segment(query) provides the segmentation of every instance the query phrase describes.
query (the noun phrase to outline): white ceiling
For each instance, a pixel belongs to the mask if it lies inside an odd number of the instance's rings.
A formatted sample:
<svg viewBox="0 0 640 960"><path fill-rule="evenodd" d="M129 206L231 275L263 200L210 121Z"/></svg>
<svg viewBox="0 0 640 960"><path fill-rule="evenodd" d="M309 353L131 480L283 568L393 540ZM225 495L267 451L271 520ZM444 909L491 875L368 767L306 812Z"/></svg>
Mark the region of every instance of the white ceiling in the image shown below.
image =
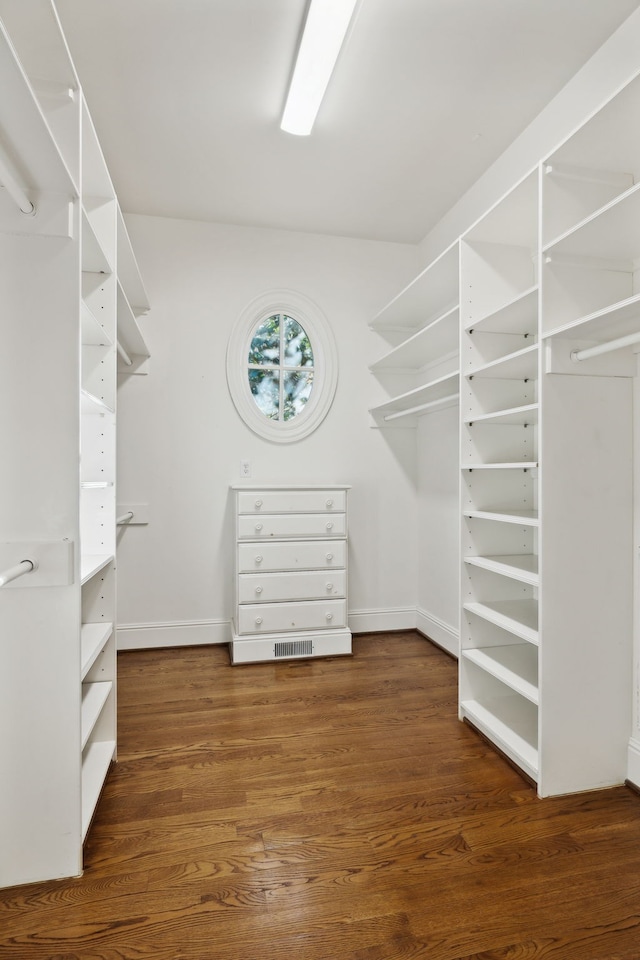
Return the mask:
<svg viewBox="0 0 640 960"><path fill-rule="evenodd" d="M362 0L311 137L297 138L279 131L279 120L305 14L307 0L55 0L123 210L128 212L384 240L418 242L605 40L639 5L638 0Z"/></svg>

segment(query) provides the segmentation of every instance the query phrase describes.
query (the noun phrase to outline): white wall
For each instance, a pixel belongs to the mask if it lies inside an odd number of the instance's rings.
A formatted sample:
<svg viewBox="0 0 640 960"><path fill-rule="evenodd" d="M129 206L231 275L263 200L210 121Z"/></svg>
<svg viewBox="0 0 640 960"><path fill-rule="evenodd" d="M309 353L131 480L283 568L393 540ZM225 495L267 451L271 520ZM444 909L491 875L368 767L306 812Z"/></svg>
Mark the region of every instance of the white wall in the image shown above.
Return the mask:
<svg viewBox="0 0 640 960"><path fill-rule="evenodd" d="M372 429L368 407L385 398L367 366L384 348L368 327L369 320L417 271L417 247L135 216L126 218L153 309L140 323L152 353L149 376L122 377L119 392L119 503L149 503L151 523L119 530L118 599L121 647L227 641L232 610L233 534L228 487L239 480L240 459L251 461L252 481L345 482L353 485L350 504L350 604L352 629L361 630L414 625L416 603L415 432L398 431L391 435ZM273 444L253 434L235 412L226 383L225 350L233 325L247 303L267 290L289 288L314 300L328 318L338 345L340 366L336 399L325 421L310 437L292 444Z"/></svg>
<svg viewBox="0 0 640 960"><path fill-rule="evenodd" d="M420 418L417 433L419 490L417 515L418 561L417 625L420 630L457 657L459 648L459 579L460 575L459 494L459 407L457 403Z"/></svg>

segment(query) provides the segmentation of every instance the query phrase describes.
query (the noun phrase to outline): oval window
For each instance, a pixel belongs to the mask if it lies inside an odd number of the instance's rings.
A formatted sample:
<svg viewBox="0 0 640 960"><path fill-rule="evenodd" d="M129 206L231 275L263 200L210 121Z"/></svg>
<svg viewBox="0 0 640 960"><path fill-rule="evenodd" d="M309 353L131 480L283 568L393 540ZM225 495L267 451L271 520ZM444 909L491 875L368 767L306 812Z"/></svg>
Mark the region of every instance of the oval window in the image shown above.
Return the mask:
<svg viewBox="0 0 640 960"><path fill-rule="evenodd" d="M337 382L337 354L329 325L318 308L304 297L288 292L269 294L251 303L243 312L231 336L227 351L227 379L234 404L247 425L261 436L281 442L298 440L312 432L324 418L332 402Z"/></svg>
<svg viewBox="0 0 640 960"><path fill-rule="evenodd" d="M259 410L270 420L288 421L304 412L312 393L314 382L314 368L313 351L309 337L302 325L294 318L285 314L276 313L259 322L252 336L248 356L248 379L252 396Z"/></svg>

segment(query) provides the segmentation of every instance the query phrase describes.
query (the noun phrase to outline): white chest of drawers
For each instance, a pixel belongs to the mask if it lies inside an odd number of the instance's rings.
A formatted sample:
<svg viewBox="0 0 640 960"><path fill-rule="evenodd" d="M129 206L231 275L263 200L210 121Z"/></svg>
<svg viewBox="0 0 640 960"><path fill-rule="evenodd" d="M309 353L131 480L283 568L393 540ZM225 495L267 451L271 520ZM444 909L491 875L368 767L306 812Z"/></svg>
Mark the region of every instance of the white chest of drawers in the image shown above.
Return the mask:
<svg viewBox="0 0 640 960"><path fill-rule="evenodd" d="M236 526L235 611L230 649L232 664L351 653L351 633L347 625L347 501L349 487L344 485L308 486L234 485Z"/></svg>

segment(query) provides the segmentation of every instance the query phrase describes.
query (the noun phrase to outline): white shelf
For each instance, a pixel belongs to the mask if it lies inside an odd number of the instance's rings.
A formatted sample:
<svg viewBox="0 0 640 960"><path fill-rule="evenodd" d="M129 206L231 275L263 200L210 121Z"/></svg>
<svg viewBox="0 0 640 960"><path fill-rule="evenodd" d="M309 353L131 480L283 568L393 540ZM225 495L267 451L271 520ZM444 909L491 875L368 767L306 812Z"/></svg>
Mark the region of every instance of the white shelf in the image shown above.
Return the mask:
<svg viewBox="0 0 640 960"><path fill-rule="evenodd" d="M473 244L489 244L523 249L530 252L535 251L537 246L537 215L538 180L537 169L528 174L491 208L463 235L463 239Z"/></svg>
<svg viewBox="0 0 640 960"><path fill-rule="evenodd" d="M404 418L413 418L419 416L421 412L426 412L432 403L456 402L458 396L459 380L459 372L455 371L418 387L378 406L370 409L370 413L374 416L379 423Z"/></svg>
<svg viewBox="0 0 640 960"><path fill-rule="evenodd" d="M537 423L538 415L538 404L534 403L499 411L492 413L483 414L465 419L464 423L470 426L474 424L487 423L501 424L524 425Z"/></svg>
<svg viewBox="0 0 640 960"><path fill-rule="evenodd" d="M498 462L494 463L482 462L473 463L461 466L461 469L470 471L475 470L529 470L536 469L540 466L537 461L518 461L516 462Z"/></svg>
<svg viewBox="0 0 640 960"><path fill-rule="evenodd" d="M459 310L456 306L427 325L369 366L372 372L393 369L419 369L435 360L456 354L458 350L459 330Z"/></svg>
<svg viewBox="0 0 640 960"><path fill-rule="evenodd" d="M481 703L476 700L466 700L461 703L461 713L531 777L537 781L538 775L537 724L537 709L519 697L515 695Z"/></svg>
<svg viewBox="0 0 640 960"><path fill-rule="evenodd" d="M554 254L567 256L590 257L618 261L635 259L640 252L640 182L626 191L544 247L542 252L553 257Z"/></svg>
<svg viewBox="0 0 640 960"><path fill-rule="evenodd" d="M117 318L118 340L127 354L147 358L151 356L141 331L134 312L119 279L117 293Z"/></svg>
<svg viewBox="0 0 640 960"><path fill-rule="evenodd" d="M29 172L32 183L23 186L33 186L39 194L46 192L74 198L78 196L78 186L64 159L25 72L15 56L13 45L5 30L4 25L0 21L0 89L6 92L0 105L0 125L5 136L11 135L11 153L22 163L28 162Z"/></svg>
<svg viewBox="0 0 640 960"><path fill-rule="evenodd" d="M539 526L539 520L538 511L534 510L465 510L463 514L466 518L488 520L520 525L535 526Z"/></svg>
<svg viewBox="0 0 640 960"><path fill-rule="evenodd" d="M538 705L538 674L537 651L535 647L527 643L513 644L463 650L462 656L479 667L534 704Z"/></svg>
<svg viewBox="0 0 640 960"><path fill-rule="evenodd" d="M421 327L436 315L440 315L456 306L458 295L458 246L456 242L427 267L374 317L370 325L371 329L381 331L403 329L409 331Z"/></svg>
<svg viewBox="0 0 640 960"><path fill-rule="evenodd" d="M117 267L118 279L127 301L131 306L133 314L137 317L147 312L150 308L149 299L144 285L122 213L118 206L116 215L117 223Z"/></svg>
<svg viewBox="0 0 640 960"><path fill-rule="evenodd" d="M83 751L89 739L102 710L113 687L113 683L109 681L99 681L101 682L82 683L82 690L81 726L82 738L81 743Z"/></svg>
<svg viewBox="0 0 640 960"><path fill-rule="evenodd" d="M87 582L101 570L112 562L114 558L112 554L102 554L98 555L83 555L81 559L81 585Z"/></svg>
<svg viewBox="0 0 640 960"><path fill-rule="evenodd" d="M100 654L113 632L113 623L86 623L81 626L81 681L86 676Z"/></svg>
<svg viewBox="0 0 640 960"><path fill-rule="evenodd" d="M538 294L538 284L531 286L503 305L468 325L467 330L479 330L487 333L512 334L523 335L528 333L535 334L537 330Z"/></svg>
<svg viewBox="0 0 640 960"><path fill-rule="evenodd" d="M83 272L111 274L112 270L112 265L96 233L87 210L83 206L82 217L82 268Z"/></svg>
<svg viewBox="0 0 640 960"><path fill-rule="evenodd" d="M81 390L81 411L83 414L96 415L113 414L114 410L100 399L96 397L92 394L85 390Z"/></svg>
<svg viewBox="0 0 640 960"><path fill-rule="evenodd" d="M85 838L108 771L115 754L116 744L114 739L106 741L90 742L83 753L82 770L82 838Z"/></svg>
<svg viewBox="0 0 640 960"><path fill-rule="evenodd" d="M546 339L554 337L585 340L606 341L638 332L640 328L640 293L561 325L542 335Z"/></svg>
<svg viewBox="0 0 640 960"><path fill-rule="evenodd" d="M114 343L107 334L85 301L83 299L81 307L81 330L82 344L90 346L110 346Z"/></svg>
<svg viewBox="0 0 640 960"><path fill-rule="evenodd" d="M466 602L463 609L530 643L537 645L539 641L538 628L538 604L536 600L507 600L501 601Z"/></svg>
<svg viewBox="0 0 640 960"><path fill-rule="evenodd" d="M464 558L465 563L499 574L506 577L536 586L539 585L538 560L537 555L526 554L520 555L470 556Z"/></svg>
<svg viewBox="0 0 640 960"><path fill-rule="evenodd" d="M508 379L513 380L537 379L538 370L538 345L534 343L529 346L472 369L465 374L467 378Z"/></svg>

